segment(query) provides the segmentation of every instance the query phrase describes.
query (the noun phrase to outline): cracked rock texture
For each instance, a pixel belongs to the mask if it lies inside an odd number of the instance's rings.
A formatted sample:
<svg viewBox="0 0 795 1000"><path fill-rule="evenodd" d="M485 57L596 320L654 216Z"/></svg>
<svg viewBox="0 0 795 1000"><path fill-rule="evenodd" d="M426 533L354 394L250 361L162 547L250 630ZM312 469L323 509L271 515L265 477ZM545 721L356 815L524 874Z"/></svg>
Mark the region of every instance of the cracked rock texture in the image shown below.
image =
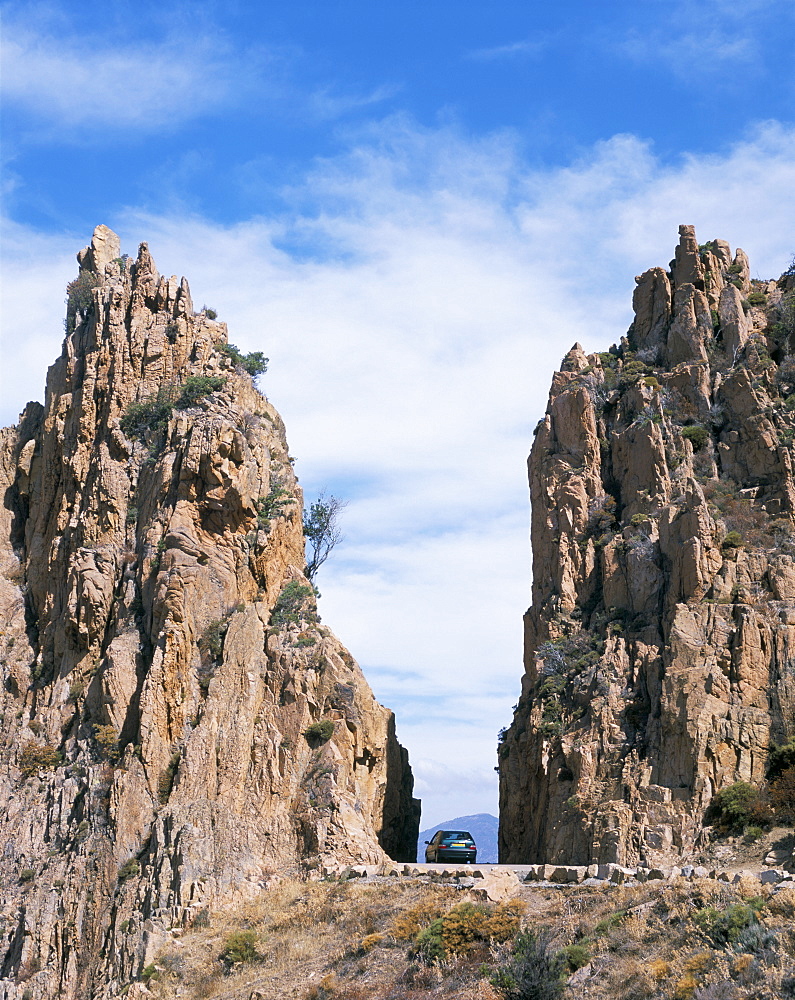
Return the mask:
<svg viewBox="0 0 795 1000"><path fill-rule="evenodd" d="M265 890L274 871L286 865L414 860L420 815L406 752L396 740L393 714L376 702L357 664L315 614L313 594L303 573L302 495L289 459L282 420L245 371L225 351L226 325L194 310L187 281L160 276L144 243L135 262L121 256L118 237L103 225L78 257L83 294L70 300L62 355L49 370L45 404L29 403L17 427L0 430L0 665L2 669L0 744L0 999L115 997L151 961L168 936L217 907L236 904ZM149 419L131 429L129 407L144 402ZM182 391L199 378L200 393L188 399ZM164 403L157 420L152 401Z"/></svg>
<svg viewBox="0 0 795 1000"><path fill-rule="evenodd" d="M589 356L575 344L554 377L546 414L538 426L529 464L532 509L533 603L525 617L525 670L520 701L499 745L502 862L658 864L694 852L704 843L704 814L715 792L737 781L763 784L768 747L795 737L795 485L793 478L795 419L795 275L792 268L778 281L750 281L747 256L719 239L699 247L693 227L682 226L676 254L668 269L655 266L636 279L633 325L616 348Z"/></svg>

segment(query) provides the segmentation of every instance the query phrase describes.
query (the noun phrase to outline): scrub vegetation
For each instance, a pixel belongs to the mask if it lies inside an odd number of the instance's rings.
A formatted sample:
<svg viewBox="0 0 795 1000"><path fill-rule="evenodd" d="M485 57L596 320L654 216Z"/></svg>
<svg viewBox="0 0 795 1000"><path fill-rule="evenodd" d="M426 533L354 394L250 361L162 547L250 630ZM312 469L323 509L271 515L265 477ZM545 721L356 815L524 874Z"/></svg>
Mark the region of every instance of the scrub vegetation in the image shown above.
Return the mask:
<svg viewBox="0 0 795 1000"><path fill-rule="evenodd" d="M604 1000L735 1000L747 997L786 997L795 995L795 885L774 890L751 879L732 885L709 879L625 886L584 886L553 890L533 885L518 886L514 898L490 904L448 879L392 876L361 884L358 879L278 880L256 900L234 911L202 914L196 925L160 952L146 972L149 989L156 998L292 998L296 1000L550 1000L584 996Z"/></svg>

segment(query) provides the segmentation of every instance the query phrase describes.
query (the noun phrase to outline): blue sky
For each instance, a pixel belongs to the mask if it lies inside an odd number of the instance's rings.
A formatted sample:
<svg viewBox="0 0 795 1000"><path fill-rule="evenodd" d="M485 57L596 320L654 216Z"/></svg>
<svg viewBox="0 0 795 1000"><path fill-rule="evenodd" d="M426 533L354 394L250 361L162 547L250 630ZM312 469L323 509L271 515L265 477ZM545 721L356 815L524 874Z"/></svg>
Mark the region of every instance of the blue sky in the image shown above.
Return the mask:
<svg viewBox="0 0 795 1000"><path fill-rule="evenodd" d="M146 239L162 272L187 275L196 301L216 307L236 344L272 358L261 386L285 417L297 471L309 495L325 488L347 499L344 543L320 573L322 615L362 664L379 698L396 711L399 735L411 751L426 827L460 814L496 810L495 741L521 689L521 615L529 601L530 567L525 461L554 367L574 341L602 350L627 329L635 274L671 259L678 223L695 223L701 241L720 236L745 249L758 276L778 275L795 253L795 5L789 0L614 0L610 2L370 2L144 3L3 3L3 277L1 425L12 423L28 398L42 398L46 368L61 350L64 287L76 271L74 256L100 221L117 230L128 254Z"/></svg>

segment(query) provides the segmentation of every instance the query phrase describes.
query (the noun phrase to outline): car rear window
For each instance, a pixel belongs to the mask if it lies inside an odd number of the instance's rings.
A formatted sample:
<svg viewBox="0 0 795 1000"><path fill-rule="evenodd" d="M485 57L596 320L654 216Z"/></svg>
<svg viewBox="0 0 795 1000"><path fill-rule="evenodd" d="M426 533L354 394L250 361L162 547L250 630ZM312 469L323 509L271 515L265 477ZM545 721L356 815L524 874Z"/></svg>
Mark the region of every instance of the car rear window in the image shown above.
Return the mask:
<svg viewBox="0 0 795 1000"><path fill-rule="evenodd" d="M452 832L446 832L444 836L444 840L471 840L473 839L468 832L458 831L459 832L454 831Z"/></svg>

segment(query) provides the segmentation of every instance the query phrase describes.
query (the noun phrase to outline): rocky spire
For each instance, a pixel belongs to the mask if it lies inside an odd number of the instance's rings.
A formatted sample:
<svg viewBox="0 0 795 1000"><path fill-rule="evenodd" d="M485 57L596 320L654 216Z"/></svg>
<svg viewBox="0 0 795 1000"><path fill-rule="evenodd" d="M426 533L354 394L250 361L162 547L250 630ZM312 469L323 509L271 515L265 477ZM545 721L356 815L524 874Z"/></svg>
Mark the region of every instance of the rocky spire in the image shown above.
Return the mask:
<svg viewBox="0 0 795 1000"><path fill-rule="evenodd" d="M654 266L636 279L633 324L618 348L585 357L576 346L553 379L547 413L538 425L529 465L532 506L533 600L526 617L525 671L520 702L499 746L502 859L511 862L653 864L696 851L703 841L706 810L715 793L740 780L764 786L768 747L795 736L795 487L793 465L795 366L792 361L795 278L751 282L746 255L718 239L699 247L693 227L683 226L670 270Z"/></svg>
<svg viewBox="0 0 795 1000"><path fill-rule="evenodd" d="M3 610L0 751L5 937L2 977L26 979L35 996L111 998L152 959L172 926L191 923L205 908L226 905L265 892L272 872L286 864L414 858L419 818L406 752L396 740L393 714L376 702L357 664L316 614L313 590L305 577L301 489L293 473L281 418L228 349L226 325L193 308L188 282L159 275L145 243L134 262L121 257L118 237L102 225L79 256L80 274L69 286L68 329L61 356L49 370L45 405L30 404L19 425L0 434L0 604Z"/></svg>

